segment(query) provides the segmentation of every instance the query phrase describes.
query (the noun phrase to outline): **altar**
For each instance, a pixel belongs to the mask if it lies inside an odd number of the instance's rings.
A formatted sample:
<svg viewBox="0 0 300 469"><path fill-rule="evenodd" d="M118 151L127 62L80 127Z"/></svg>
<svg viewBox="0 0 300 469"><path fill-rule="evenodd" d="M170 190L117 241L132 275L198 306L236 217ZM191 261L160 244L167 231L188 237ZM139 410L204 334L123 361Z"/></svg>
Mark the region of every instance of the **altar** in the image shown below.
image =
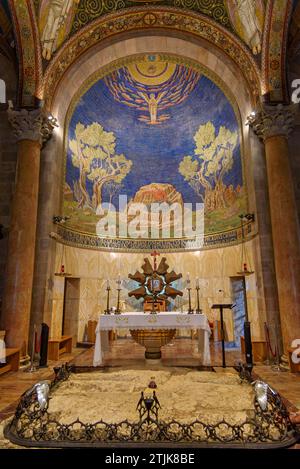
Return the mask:
<svg viewBox="0 0 300 469"><path fill-rule="evenodd" d="M94 367L103 365L105 352L108 348L108 330L128 329L132 331L145 330L153 331L158 330L170 330L182 328L196 329L198 333L199 364L207 366L211 364L210 356L209 339L211 332L208 320L205 314L194 314L171 312L161 312L158 314L154 314L142 312L128 312L120 314L116 314L100 315L96 329L96 338L93 362Z"/></svg>

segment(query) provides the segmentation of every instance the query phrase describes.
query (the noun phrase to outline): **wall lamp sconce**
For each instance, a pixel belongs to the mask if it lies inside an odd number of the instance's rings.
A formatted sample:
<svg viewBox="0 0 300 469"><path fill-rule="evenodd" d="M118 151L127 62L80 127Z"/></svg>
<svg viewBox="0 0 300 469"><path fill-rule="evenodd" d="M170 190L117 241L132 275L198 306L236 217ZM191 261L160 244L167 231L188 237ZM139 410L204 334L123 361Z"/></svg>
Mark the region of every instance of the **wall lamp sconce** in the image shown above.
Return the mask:
<svg viewBox="0 0 300 469"><path fill-rule="evenodd" d="M254 125L258 116L258 112L254 111L252 111L248 116L246 120L245 125L248 126Z"/></svg>
<svg viewBox="0 0 300 469"><path fill-rule="evenodd" d="M60 216L53 216L53 223L56 224L63 224L68 220L71 218L67 216L64 217Z"/></svg>
<svg viewBox="0 0 300 469"><path fill-rule="evenodd" d="M242 222L242 220L254 222L255 220L255 214L253 213L248 213L244 214L240 214L239 217L241 220Z"/></svg>

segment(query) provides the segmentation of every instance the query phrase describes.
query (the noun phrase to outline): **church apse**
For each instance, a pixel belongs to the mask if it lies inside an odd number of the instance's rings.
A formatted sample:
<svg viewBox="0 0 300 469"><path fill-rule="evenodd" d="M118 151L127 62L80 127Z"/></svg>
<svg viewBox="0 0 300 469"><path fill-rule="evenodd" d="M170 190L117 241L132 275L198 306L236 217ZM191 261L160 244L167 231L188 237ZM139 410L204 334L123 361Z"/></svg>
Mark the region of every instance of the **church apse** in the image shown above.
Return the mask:
<svg viewBox="0 0 300 469"><path fill-rule="evenodd" d="M154 54L131 58L93 79L77 97L70 110L67 124L65 146L66 153L63 210L63 215L69 217L67 225L72 231L95 237L97 224L102 216L98 209L100 204L115 208L108 214L118 221L120 195L126 200L125 208L129 212L133 204L143 204L150 208L154 204L173 204L182 207L189 203L195 218L196 204L204 204L204 228L206 238L238 229L240 222L238 215L247 209L247 196L244 183L239 124L232 105L219 86L204 74L202 69L174 56L162 56ZM128 239L128 233L119 234L118 228L110 235L116 239ZM145 240L149 238L150 231L141 230L140 238ZM174 214L171 236L176 231Z"/></svg>

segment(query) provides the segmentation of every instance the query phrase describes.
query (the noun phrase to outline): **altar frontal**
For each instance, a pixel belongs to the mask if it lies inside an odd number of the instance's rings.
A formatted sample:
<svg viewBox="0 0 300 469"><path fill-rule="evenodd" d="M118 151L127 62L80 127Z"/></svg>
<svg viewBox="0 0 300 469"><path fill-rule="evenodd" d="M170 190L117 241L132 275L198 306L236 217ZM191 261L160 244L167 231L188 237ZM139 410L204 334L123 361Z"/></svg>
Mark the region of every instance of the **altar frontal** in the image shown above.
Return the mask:
<svg viewBox="0 0 300 469"><path fill-rule="evenodd" d="M153 266L148 258L145 258L142 267L142 272L136 271L135 275L129 274L129 278L137 282L140 286L127 294L143 301L143 311L137 312L120 312L120 305L121 279L117 279L118 289L117 309L110 308L109 302L110 284L107 280L107 307L104 315L100 315L96 330L96 339L93 363L94 367L103 365L104 353L108 346L108 330L129 329L134 340L146 348L145 359L161 359L161 346L165 345L173 339L178 328L187 328L197 330L198 337L199 363L206 366L210 365L210 356L209 339L211 332L207 317L202 313L199 307L199 294L195 314L191 308L190 297L190 278L187 279L189 298L189 310L185 312L177 312L165 311L170 304L168 299L184 295L171 284L182 277L182 273L176 274L174 270L168 272L169 267L164 256L157 266L157 258L160 254L156 250L151 254L153 257ZM197 285L197 295L199 290L199 285Z"/></svg>

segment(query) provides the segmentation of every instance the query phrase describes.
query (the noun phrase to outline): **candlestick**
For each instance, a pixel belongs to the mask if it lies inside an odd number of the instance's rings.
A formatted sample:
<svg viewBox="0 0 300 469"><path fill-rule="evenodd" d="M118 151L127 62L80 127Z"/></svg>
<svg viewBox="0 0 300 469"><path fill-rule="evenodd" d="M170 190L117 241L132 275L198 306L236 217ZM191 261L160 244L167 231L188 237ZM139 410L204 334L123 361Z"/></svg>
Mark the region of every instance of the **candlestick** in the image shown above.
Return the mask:
<svg viewBox="0 0 300 469"><path fill-rule="evenodd" d="M110 287L109 280L107 280L107 289L106 287L107 295L107 306L105 311L103 312L106 314L110 314L109 299L110 301Z"/></svg>
<svg viewBox="0 0 300 469"><path fill-rule="evenodd" d="M118 275L117 286L118 284L117 293L117 307L115 313L115 314L119 314L121 313L120 308L120 294L121 290L120 286L121 284L120 275Z"/></svg>
<svg viewBox="0 0 300 469"><path fill-rule="evenodd" d="M197 300L197 304L196 313L198 314L202 313L202 310L200 308L199 296L199 292L200 288L198 283L198 286L196 281L196 286Z"/></svg>
<svg viewBox="0 0 300 469"><path fill-rule="evenodd" d="M191 288L189 287L187 288L188 292L188 297L189 303L188 314L193 314L193 310L191 306Z"/></svg>

